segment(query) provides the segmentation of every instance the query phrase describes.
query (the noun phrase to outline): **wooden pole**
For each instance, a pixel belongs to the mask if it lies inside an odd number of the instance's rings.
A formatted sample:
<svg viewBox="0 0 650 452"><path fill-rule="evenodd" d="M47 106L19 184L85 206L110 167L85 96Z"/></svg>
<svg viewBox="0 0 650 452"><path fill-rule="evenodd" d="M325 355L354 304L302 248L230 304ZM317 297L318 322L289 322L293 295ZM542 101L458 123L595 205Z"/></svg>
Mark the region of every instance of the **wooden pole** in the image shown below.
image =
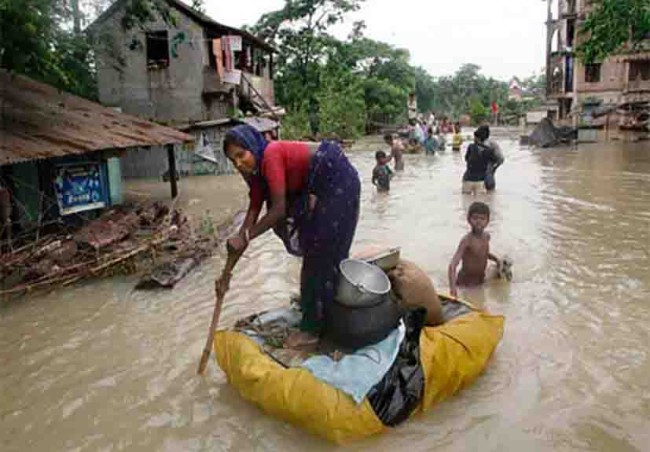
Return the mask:
<svg viewBox="0 0 650 452"><path fill-rule="evenodd" d="M215 281L215 288L216 300L212 318L208 334L197 372L200 376L204 372L212 349L215 331L218 325L224 298L229 286L232 271L242 253L234 253L229 250L227 261L225 266L219 279Z"/></svg>
<svg viewBox="0 0 650 452"><path fill-rule="evenodd" d="M167 144L168 165L168 169L171 187L171 197L176 198L178 194L177 183L176 176L177 176L175 155L174 150L174 144Z"/></svg>

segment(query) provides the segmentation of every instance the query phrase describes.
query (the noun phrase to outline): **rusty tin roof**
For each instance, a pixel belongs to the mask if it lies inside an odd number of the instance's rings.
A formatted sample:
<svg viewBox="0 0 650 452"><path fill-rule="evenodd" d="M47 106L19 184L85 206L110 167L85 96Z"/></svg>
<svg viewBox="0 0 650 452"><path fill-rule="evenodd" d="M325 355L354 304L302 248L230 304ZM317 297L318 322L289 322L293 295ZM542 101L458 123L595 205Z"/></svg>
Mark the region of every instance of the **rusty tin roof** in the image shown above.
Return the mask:
<svg viewBox="0 0 650 452"><path fill-rule="evenodd" d="M51 86L37 82L27 77L0 69L0 165L112 149L180 143L192 141L193 137L180 131L129 115L59 90Z"/></svg>

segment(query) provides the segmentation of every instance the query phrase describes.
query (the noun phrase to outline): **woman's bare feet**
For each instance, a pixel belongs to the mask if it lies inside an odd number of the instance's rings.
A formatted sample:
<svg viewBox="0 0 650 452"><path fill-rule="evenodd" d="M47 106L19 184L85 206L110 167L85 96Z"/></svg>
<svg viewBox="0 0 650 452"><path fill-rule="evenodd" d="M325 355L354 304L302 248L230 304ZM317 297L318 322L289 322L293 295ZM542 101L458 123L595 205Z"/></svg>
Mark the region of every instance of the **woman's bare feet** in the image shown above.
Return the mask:
<svg viewBox="0 0 650 452"><path fill-rule="evenodd" d="M319 340L319 338L309 333L301 331L297 331L290 334L285 340L283 344L285 348L298 349L317 344Z"/></svg>

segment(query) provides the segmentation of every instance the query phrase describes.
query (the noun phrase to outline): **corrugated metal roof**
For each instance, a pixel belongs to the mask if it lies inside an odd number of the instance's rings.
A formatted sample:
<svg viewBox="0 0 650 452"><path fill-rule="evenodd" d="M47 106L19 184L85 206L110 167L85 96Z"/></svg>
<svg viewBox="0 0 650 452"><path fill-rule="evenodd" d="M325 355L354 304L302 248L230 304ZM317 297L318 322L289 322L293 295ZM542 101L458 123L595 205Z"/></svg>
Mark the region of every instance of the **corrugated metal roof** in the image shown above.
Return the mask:
<svg viewBox="0 0 650 452"><path fill-rule="evenodd" d="M260 132L264 133L265 132L274 130L279 127L279 123L270 119L261 117L247 117L239 120L255 128Z"/></svg>
<svg viewBox="0 0 650 452"><path fill-rule="evenodd" d="M180 131L132 116L70 94L60 91L53 87L13 73L0 69L0 165L10 164L25 161L76 154L81 154L101 150L179 143L192 141L193 137Z"/></svg>
<svg viewBox="0 0 650 452"><path fill-rule="evenodd" d="M217 126L226 126L231 125L233 126L244 123L250 125L255 128L261 133L273 130L280 127L280 123L267 118L256 116L251 117L237 118L222 118L213 120L209 120L180 126L179 129L185 131L190 131L194 129L200 129L209 128Z"/></svg>

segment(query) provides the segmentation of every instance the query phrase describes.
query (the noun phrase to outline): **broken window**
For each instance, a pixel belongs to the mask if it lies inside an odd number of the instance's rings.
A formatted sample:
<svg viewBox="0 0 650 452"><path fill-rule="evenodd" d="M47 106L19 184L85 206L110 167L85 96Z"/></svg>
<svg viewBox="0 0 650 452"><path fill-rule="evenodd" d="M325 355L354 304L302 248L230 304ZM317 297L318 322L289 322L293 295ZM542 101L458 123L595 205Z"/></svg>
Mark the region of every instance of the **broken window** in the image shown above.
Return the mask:
<svg viewBox="0 0 650 452"><path fill-rule="evenodd" d="M146 39L147 65L150 68L157 68L170 66L168 65L170 60L169 55L168 34L166 30L162 31L146 32Z"/></svg>
<svg viewBox="0 0 650 452"><path fill-rule="evenodd" d="M641 60L637 61L630 61L628 81L637 81L639 80L646 81L650 80L650 60Z"/></svg>
<svg viewBox="0 0 650 452"><path fill-rule="evenodd" d="M601 78L601 63L594 63L590 64L585 64L585 82L590 83L596 83L600 82Z"/></svg>

